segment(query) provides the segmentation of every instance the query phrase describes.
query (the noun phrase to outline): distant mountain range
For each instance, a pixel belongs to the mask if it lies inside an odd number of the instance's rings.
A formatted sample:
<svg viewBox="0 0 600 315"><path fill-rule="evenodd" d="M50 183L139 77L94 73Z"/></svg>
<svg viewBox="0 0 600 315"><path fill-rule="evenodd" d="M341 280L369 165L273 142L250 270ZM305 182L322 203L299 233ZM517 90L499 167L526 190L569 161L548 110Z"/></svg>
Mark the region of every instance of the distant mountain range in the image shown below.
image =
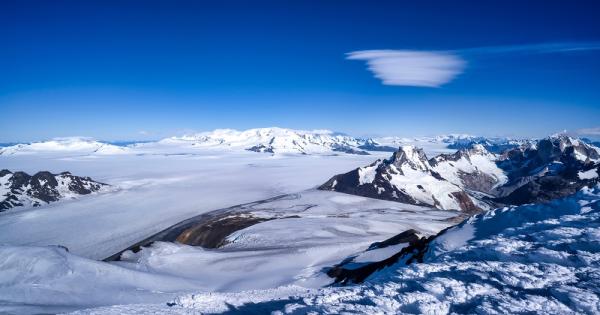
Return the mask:
<svg viewBox="0 0 600 315"><path fill-rule="evenodd" d="M67 172L55 174L45 171L38 172L32 176L24 172L13 172L5 169L0 171L0 212L16 207L25 206L31 206L36 207L63 199L74 198L80 195L85 195L100 191L109 185L95 181L88 177L79 177Z"/></svg>
<svg viewBox="0 0 600 315"><path fill-rule="evenodd" d="M231 129L219 129L214 131L179 137L174 137L161 140L161 144L190 145L199 148L212 148L237 149L265 153L294 154L330 154L335 152L354 154L369 154L364 150L378 145L367 139L356 138L344 134L323 130L305 131L280 128L258 128L244 131L239 131Z"/></svg>
<svg viewBox="0 0 600 315"><path fill-rule="evenodd" d="M305 131L273 127L274 128L259 128L242 131L230 129L218 129L213 131L175 137L166 138L158 141L147 141L105 142L83 137L70 137L27 143L5 143L0 146L0 155L27 154L41 153L58 154L112 155L121 154L139 154L170 151L190 153L203 149L212 150L235 151L251 151L260 153L279 154L360 154L365 155L371 152L394 152L399 146L413 143L423 145L430 144L438 148L453 148L466 145L473 141L479 141L484 138L466 135L449 135L434 137L410 138L385 137L379 138L366 138L354 137L341 133L324 130Z"/></svg>
<svg viewBox="0 0 600 315"><path fill-rule="evenodd" d="M507 150L534 143L539 140L502 138L496 137L489 138L464 134L453 134L430 137L418 137L412 138L390 137L366 138L354 137L341 133L325 130L306 131L273 127L271 128L258 128L241 131L230 129L218 129L213 131L167 138L157 141L135 141L105 142L83 137L56 138L51 140L28 143L5 143L0 145L0 155L44 153L58 154L65 153L98 155L139 154L162 152L191 153L201 150L244 151L273 154L305 154L309 155L320 154L357 154L366 155L370 152L394 152L401 146L411 145L422 148L431 156L472 147L477 143L491 153L499 154ZM586 143L598 146L600 143L587 139L581 139Z"/></svg>
<svg viewBox="0 0 600 315"><path fill-rule="evenodd" d="M376 161L369 165L333 177L319 188L323 190L329 190L368 197L434 207L442 209L458 209L471 213L504 205L518 205L528 203L544 202L571 194L586 185L593 185L599 181L600 167L600 149L580 140L561 135L535 141L526 141L514 148L504 150L502 154L490 152L483 143L472 143L451 154L444 154L428 159L423 150L410 146L401 146L389 159Z"/></svg>
<svg viewBox="0 0 600 315"><path fill-rule="evenodd" d="M69 137L65 138L56 138L51 140L38 142L14 144L4 147L0 147L0 155L26 154L43 153L72 153L91 154L104 155L123 154L128 152L128 148L103 142L97 141L93 139L81 137Z"/></svg>

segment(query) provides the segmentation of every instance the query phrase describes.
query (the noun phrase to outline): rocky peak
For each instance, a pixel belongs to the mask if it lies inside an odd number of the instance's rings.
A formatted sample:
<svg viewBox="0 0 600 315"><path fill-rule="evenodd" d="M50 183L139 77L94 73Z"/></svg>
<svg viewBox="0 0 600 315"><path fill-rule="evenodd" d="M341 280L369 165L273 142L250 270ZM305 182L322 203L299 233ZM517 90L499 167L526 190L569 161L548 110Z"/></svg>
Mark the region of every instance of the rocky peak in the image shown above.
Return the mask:
<svg viewBox="0 0 600 315"><path fill-rule="evenodd" d="M471 157L475 155L486 156L493 158L496 158L494 154L489 152L482 144L476 144L474 143L451 154L441 154L429 160L429 164L433 167L437 166L440 162L452 161L456 162L462 158L464 158L470 161Z"/></svg>
<svg viewBox="0 0 600 315"><path fill-rule="evenodd" d="M397 167L395 168L402 169L405 165L415 170L428 171L430 167L427 157L424 151L420 148L416 148L413 146L407 145L399 148L398 151L394 152L388 163Z"/></svg>
<svg viewBox="0 0 600 315"><path fill-rule="evenodd" d="M486 149L484 145L480 144L473 144L471 148L467 149L467 152L472 155L487 155L491 153Z"/></svg>

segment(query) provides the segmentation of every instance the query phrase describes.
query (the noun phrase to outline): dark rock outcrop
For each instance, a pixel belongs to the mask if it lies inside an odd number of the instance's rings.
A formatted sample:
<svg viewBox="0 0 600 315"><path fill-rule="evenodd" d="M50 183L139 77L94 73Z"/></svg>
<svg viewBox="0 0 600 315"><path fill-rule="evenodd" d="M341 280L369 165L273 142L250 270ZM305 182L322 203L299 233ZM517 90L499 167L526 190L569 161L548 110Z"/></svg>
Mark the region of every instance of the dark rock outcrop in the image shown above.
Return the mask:
<svg viewBox="0 0 600 315"><path fill-rule="evenodd" d="M346 259L339 264L327 269L326 273L329 277L334 278L334 282L343 285L354 283L361 283L368 277L374 273L385 268L400 262L408 265L414 262L423 262L423 258L428 248L430 242L438 236L446 231L444 230L436 235L425 237L419 236L417 231L411 229L403 232L385 241L373 243L367 251L402 243L407 243L409 244L396 253L382 260L378 261L363 263L357 263L353 260L358 256L353 256Z"/></svg>
<svg viewBox="0 0 600 315"><path fill-rule="evenodd" d="M83 177L75 176L68 172L64 172L56 175L46 171L40 171L32 176L24 172L18 171L13 173L7 169L0 171L0 178L2 178L2 188L5 192L3 196L0 196L0 212L16 207L30 205L35 207L44 204L57 201L70 195L86 195L99 190L107 185L103 183L97 182L88 177Z"/></svg>

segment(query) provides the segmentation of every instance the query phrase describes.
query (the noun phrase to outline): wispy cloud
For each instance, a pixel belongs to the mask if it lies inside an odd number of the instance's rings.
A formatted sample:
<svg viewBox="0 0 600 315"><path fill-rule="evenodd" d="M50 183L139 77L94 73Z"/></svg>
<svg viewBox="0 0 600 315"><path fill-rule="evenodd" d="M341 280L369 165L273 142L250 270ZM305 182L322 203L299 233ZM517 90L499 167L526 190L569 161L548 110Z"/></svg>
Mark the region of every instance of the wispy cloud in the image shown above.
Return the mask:
<svg viewBox="0 0 600 315"><path fill-rule="evenodd" d="M590 128L586 128L580 129L576 131L577 134L583 136L600 136L600 127L594 127Z"/></svg>
<svg viewBox="0 0 600 315"><path fill-rule="evenodd" d="M349 52L346 59L353 60L365 60L369 70L386 85L428 87L439 87L451 81L465 71L468 60L483 56L526 54L566 53L580 51L600 50L600 43L592 42L585 42L581 43L551 43L524 45L479 47L455 50L437 51L402 50L368 50Z"/></svg>
<svg viewBox="0 0 600 315"><path fill-rule="evenodd" d="M494 46L470 48L463 49L452 51L463 56L484 55L489 55L498 54L502 55L515 54L539 54L562 53L567 53L581 51L600 50L600 43L592 42L565 42L563 43L546 43L522 45L500 46Z"/></svg>

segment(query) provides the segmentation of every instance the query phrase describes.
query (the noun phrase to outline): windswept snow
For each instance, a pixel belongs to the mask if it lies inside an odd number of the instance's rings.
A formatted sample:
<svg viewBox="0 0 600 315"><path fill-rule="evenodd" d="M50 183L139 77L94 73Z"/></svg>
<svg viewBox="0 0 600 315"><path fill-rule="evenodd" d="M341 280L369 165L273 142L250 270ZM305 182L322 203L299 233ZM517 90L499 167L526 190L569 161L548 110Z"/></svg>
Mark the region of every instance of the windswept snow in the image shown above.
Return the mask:
<svg viewBox="0 0 600 315"><path fill-rule="evenodd" d="M319 288L334 281L323 273L324 268L332 266L353 253L363 251L373 242L388 238L400 231L416 229L429 236L452 224L448 219L459 213L407 205L386 201L355 197L351 203L340 193L311 190L292 198L277 199L271 202L258 204L245 210L256 216L265 217L278 216L282 219L266 221L238 231L228 237L229 243L221 249L211 250L179 244L158 242L136 253L130 251L123 253L121 261L106 263L83 258L58 247L0 246L0 312L10 310L19 313L66 311L105 305L132 303L166 303L177 296L193 292L235 292L254 289L268 289L293 285L293 292L307 291L299 288ZM215 297L214 303L223 298Z"/></svg>
<svg viewBox="0 0 600 315"><path fill-rule="evenodd" d="M158 313L196 314L200 312L279 313L499 313L599 313L600 188L586 189L573 197L548 204L501 208L476 216L451 229L431 243L423 264L403 265L402 261L371 276L364 284L345 287L322 287L332 281L324 271L350 257L361 263L380 260L405 247L405 243L369 250L370 245L412 228L424 235L432 235L454 223L459 212L311 189L333 175L364 165L350 181L376 185L375 194L409 192L419 203L454 209L464 198L445 200L451 194L464 191L461 183L443 178L470 172L483 172L502 182L507 180L495 165L496 156L475 145L475 153L457 161L446 174L415 148L405 146L411 142L427 141L439 154L451 143L471 139L458 135L445 139L410 139L396 143L404 154L395 165L392 161L385 175L391 186L382 186L376 160L389 154L375 151L368 156L335 153L362 145L361 139L324 131L302 132L269 128L249 131L224 130L142 144L118 147L87 139L55 140L0 149L2 168L33 173L44 169L56 174L67 170L112 185L115 190L77 200L62 200L49 205L0 214L0 313L51 313L106 306L80 313L109 314ZM291 194L253 207L241 206L247 214L266 220L231 233L220 249L206 249L174 243L158 242L137 252L125 251L120 262L97 262L183 220L210 211L282 195ZM580 141L578 150L567 153L588 165L599 157ZM572 174L583 180L599 177L591 170ZM333 189L349 182L331 180ZM6 181L4 175L0 179L0 194ZM274 155L248 152L251 148Z"/></svg>
<svg viewBox="0 0 600 315"><path fill-rule="evenodd" d="M314 313L335 314L346 313L379 314L415 313L428 314L513 314L517 313L538 314L596 314L600 312L600 186L584 189L574 196L543 205L531 205L503 208L479 215L443 234L431 243L423 263L414 263L407 266L400 262L371 276L364 284L316 289L305 289L294 287L234 293L204 293L200 292L175 298L171 304L122 305L77 312L77 314L138 314L141 309L164 314L215 313L253 313L298 314Z"/></svg>

